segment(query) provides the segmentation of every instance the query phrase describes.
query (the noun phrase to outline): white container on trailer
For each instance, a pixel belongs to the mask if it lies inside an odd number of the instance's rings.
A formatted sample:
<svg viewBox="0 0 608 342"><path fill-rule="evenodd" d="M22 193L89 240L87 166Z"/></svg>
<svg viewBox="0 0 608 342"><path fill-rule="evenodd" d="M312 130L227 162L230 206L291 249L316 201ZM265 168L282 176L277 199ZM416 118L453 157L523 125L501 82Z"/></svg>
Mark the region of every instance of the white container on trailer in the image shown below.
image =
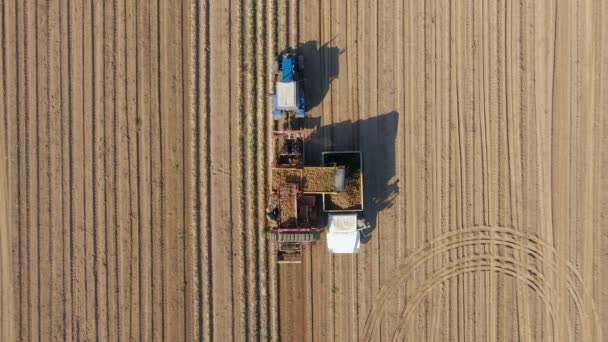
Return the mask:
<svg viewBox="0 0 608 342"><path fill-rule="evenodd" d="M327 244L329 253L344 253L349 254L358 253L360 249L360 232L358 229L358 218L356 213L338 214L332 214L334 213L328 215L328 225Z"/></svg>

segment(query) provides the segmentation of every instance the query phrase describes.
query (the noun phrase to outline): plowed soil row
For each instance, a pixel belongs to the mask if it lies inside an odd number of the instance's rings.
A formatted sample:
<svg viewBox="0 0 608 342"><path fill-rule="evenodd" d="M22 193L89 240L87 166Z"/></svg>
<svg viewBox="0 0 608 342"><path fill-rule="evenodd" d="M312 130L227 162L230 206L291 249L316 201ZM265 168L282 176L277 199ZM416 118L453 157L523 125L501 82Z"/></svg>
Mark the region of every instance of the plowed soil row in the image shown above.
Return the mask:
<svg viewBox="0 0 608 342"><path fill-rule="evenodd" d="M2 44L1 65L0 174L0 341L27 340L143 340L267 340L278 338L276 270L263 232L265 199L268 186L268 118L269 67L277 45L274 37L278 20L274 2L236 1L163 1L140 2L116 0L106 1L29 1L2 2L0 33Z"/></svg>

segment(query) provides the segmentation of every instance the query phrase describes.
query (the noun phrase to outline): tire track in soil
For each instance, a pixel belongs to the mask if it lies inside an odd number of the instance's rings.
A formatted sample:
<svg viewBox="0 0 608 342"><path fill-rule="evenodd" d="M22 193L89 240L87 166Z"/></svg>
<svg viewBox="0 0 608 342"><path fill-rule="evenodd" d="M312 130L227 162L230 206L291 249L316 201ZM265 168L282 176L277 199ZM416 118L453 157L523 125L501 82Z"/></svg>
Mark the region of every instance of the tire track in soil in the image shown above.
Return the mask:
<svg viewBox="0 0 608 342"><path fill-rule="evenodd" d="M18 239L18 262L16 269L18 269L19 303L19 339L23 341L24 329L26 335L29 330L27 316L29 316L28 307L26 304L28 300L26 296L29 291L25 291L27 288L24 278L24 268L27 268L27 260L24 262L24 229L27 229L27 223L23 216L24 209L23 208L23 186L24 170L22 156L22 141L25 135L22 128L23 124L23 120L22 115L26 115L24 106L25 102L21 100L20 94L26 92L24 82L25 77L22 76L19 62L20 56L24 54L24 48L20 46L19 42L24 42L22 30L19 29L19 22L23 23L24 20L19 12L19 6L15 2L16 20L16 34L17 40L15 44L16 54L15 62L16 70L16 105L17 153L17 217Z"/></svg>
<svg viewBox="0 0 608 342"><path fill-rule="evenodd" d="M120 322L118 315L118 281L117 276L118 268L117 264L118 260L116 244L117 234L117 221L116 208L118 204L116 200L116 169L115 165L116 147L115 129L116 111L116 72L115 68L116 42L115 28L116 24L115 13L115 3L104 5L104 54L104 98L105 102L104 107L104 139L106 147L104 153L104 171L105 179L104 194L106 225L105 248L107 255L107 270L106 274L107 304L108 338L115 340L119 338Z"/></svg>
<svg viewBox="0 0 608 342"><path fill-rule="evenodd" d="M377 320L381 318L376 310L382 310L385 302L390 299L388 295L396 291L398 285L408 278L409 274L419 267L425 265L435 255L448 252L452 249L456 249L481 243L488 243L506 246L514 250L522 251L521 255L528 255L536 260L540 260L540 267L548 267L553 272L557 272L561 269L559 264L565 264L570 274L566 280L568 284L568 292L574 300L578 311L582 316L587 317L583 321L591 321L592 329L588 327L582 330L592 331L590 337L601 340L601 326L597 317L597 313L593 299L585 287L583 279L574 267L558 256L554 250L548 257L543 254L544 249L552 250L550 245L536 237L510 228L486 227L472 227L463 232L456 232L445 235L413 253L399 265L400 272L394 272L400 276L378 294L374 308L371 312L366 323L366 338L369 339L373 328L379 324ZM531 270L531 266L513 257L500 257L511 263L522 266L527 265L527 270ZM546 276L541 268L525 272L524 274L530 273L539 275L543 284ZM547 300L554 303L553 296L549 295ZM585 308L591 308L590 312L585 311ZM519 275L523 272L515 272ZM478 235L483 233L483 237Z"/></svg>
<svg viewBox="0 0 608 342"><path fill-rule="evenodd" d="M115 182L114 186L115 214L115 239L114 243L116 255L116 280L117 314L118 321L117 330L117 337L121 340L129 340L131 327L130 314L130 280L131 266L130 261L127 257L131 247L130 234L131 227L130 216L130 176L128 152L129 147L127 122L128 110L127 60L126 21L126 3L115 1L114 6L114 63L114 72L115 94L113 127L114 131L114 170Z"/></svg>
<svg viewBox="0 0 608 342"><path fill-rule="evenodd" d="M67 18L62 18L62 35L67 38L62 41L62 65L67 66L62 69L62 155L62 191L65 195L63 198L63 215L64 219L63 226L64 238L63 247L64 271L63 269L64 286L69 294L64 300L66 310L64 312L64 339L70 341L75 339L76 329L74 322L74 302L73 279L73 262L74 258L73 233L74 218L73 211L73 172L72 127L73 123L72 118L73 111L72 88L72 39L70 3L66 3L63 11Z"/></svg>
<svg viewBox="0 0 608 342"><path fill-rule="evenodd" d="M257 44L257 21L255 7L256 5L253 0L246 0L243 15L246 16L245 23L245 35L244 40L246 45L244 58L245 62L244 108L245 140L246 148L245 153L245 192L246 196L245 201L246 215L249 219L246 222L244 235L245 239L244 251L245 257L244 263L245 291L245 313L247 320L245 327L245 336L249 337L252 333L252 325L251 321L255 315L254 309L255 303L255 292L256 284L253 278L257 270L256 257L254 248L257 241L257 210L256 212L258 191L257 174L259 165L256 164L257 148L256 136L257 126L257 102L256 56Z"/></svg>
<svg viewBox="0 0 608 342"><path fill-rule="evenodd" d="M181 198L182 203L181 212L183 220L183 232L181 238L181 256L183 268L183 285L180 292L183 302L180 313L184 318L182 329L184 339L191 340L195 338L197 328L196 321L197 313L195 309L197 305L196 296L196 285L195 276L196 272L194 259L195 253L194 239L198 215L195 211L196 205L195 190L196 182L196 161L194 147L195 143L194 116L192 109L192 98L194 88L192 70L193 66L192 53L193 45L191 40L193 27L192 5L188 0L181 4L179 12L175 13L180 36L180 44L179 49L181 53L180 58L181 62L179 72L181 76L181 105L183 118L181 128L183 137L181 158L183 165L183 170L181 180L183 191Z"/></svg>
<svg viewBox="0 0 608 342"><path fill-rule="evenodd" d="M92 16L91 33L93 42L92 49L93 68L92 79L92 121L93 125L92 132L93 185L92 194L93 215L92 220L94 251L94 263L95 319L95 338L103 340L109 338L108 332L109 324L107 317L108 299L108 290L104 279L107 279L107 250L104 237L106 230L105 202L104 189L106 176L105 163L105 126L106 122L105 111L105 90L104 85L106 72L104 62L105 47L104 16L104 8L97 3L92 5Z"/></svg>
<svg viewBox="0 0 608 342"><path fill-rule="evenodd" d="M138 85L139 72L138 57L139 52L137 44L139 39L138 34L137 3L127 1L124 5L125 21L125 31L124 35L125 43L125 82L126 116L125 124L127 160L129 201L128 209L129 227L128 232L130 244L125 254L129 261L129 267L128 284L125 284L125 289L128 293L129 335L129 340L141 340L141 326L140 321L141 305L140 294L141 288L140 277L141 273L140 262L141 255L140 251L141 241L141 212L140 183L139 144L140 126L138 97L140 92ZM185 254L185 244L183 248Z"/></svg>
<svg viewBox="0 0 608 342"><path fill-rule="evenodd" d="M244 173L248 168L246 155L243 149L250 143L245 143L244 134L248 124L246 116L250 112L249 103L245 101L244 94L250 92L251 77L247 73L243 81L243 70L249 65L251 57L251 46L248 42L252 39L252 19L249 13L252 5L251 1L230 1L231 11L238 20L234 20L230 28L230 34L229 45L231 60L239 61L235 67L231 67L229 92L232 99L230 103L229 113L239 113L239 120L232 120L229 135L230 141L231 179L230 192L235 195L231 197L231 207L233 232L231 241L232 245L232 255L237 264L232 266L232 281L236 284L242 284L242 286L234 286L232 294L232 301L235 308L233 328L234 334L233 338L240 340L246 340L250 324L247 311L249 307L249 293L247 254L247 233L249 229L254 228L249 226L247 206L245 202L253 195L247 188L249 179Z"/></svg>
<svg viewBox="0 0 608 342"><path fill-rule="evenodd" d="M483 271L490 270L514 277L514 278L520 275L516 270L501 267L501 262L495 262L491 265L483 260L479 264L473 263L470 265L452 270L452 273L445 276L447 278L459 275L459 274L472 273L474 274ZM400 330L395 333L392 339L394 341L398 341L402 340L405 327L403 323L399 328ZM411 301L416 305L420 305L422 300L424 300L424 296L418 297ZM427 296L428 296L430 291L435 287L431 286L430 288L420 292ZM410 308L405 315L407 318L414 310ZM526 279L528 282L530 287L536 287L531 281L530 279ZM504 264L510 266L510 261L508 261ZM521 279L518 281L526 281Z"/></svg>
<svg viewBox="0 0 608 342"><path fill-rule="evenodd" d="M10 253L9 241L20 243L19 192L19 174L16 166L19 160L19 146L12 143L19 140L19 105L17 100L19 91L18 80L18 60L17 37L16 32L18 28L17 23L16 8L9 7L17 4L5 2L2 9L3 15L2 27L3 35L3 96L4 106L2 115L4 120L5 138L6 166L5 184L7 197L5 208L11 208L5 217L6 224L2 229L2 245L8 244L2 247L3 259L3 279L9 281L10 286L3 287L2 298L7 300L7 305L2 307L2 325L10 328L2 331L4 337L14 339L21 338L21 317L22 311L21 307L20 272L20 245L17 245L17 252L13 251L14 255ZM17 228L9 230L11 226ZM13 203L9 205L11 199Z"/></svg>
<svg viewBox="0 0 608 342"><path fill-rule="evenodd" d="M49 54L50 66L50 83L49 90L50 98L54 100L49 112L50 130L50 147L49 158L51 173L51 185L53 189L62 189L62 162L60 158L63 152L62 145L62 114L63 110L62 81L62 32L60 12L60 5L56 2L50 2L49 23L53 23L50 27L49 38L51 42L57 42L51 45ZM64 331L62 327L64 323L65 311L65 289L63 285L63 243L52 243L50 261L52 273L51 288L53 295L51 306L51 328L50 335L52 339L64 339ZM63 191L52 191L50 209L51 215L51 226L49 238L52 242L62 241L63 223L64 219L63 212Z"/></svg>
<svg viewBox="0 0 608 342"><path fill-rule="evenodd" d="M82 325L83 337L90 340L96 338L97 334L96 282L94 277L96 256L95 249L95 241L96 227L94 222L96 218L93 198L95 190L94 176L96 172L96 166L94 158L95 131L94 98L94 53L93 22L94 18L93 3L83 3L81 10L82 56L82 92L83 96L82 135L83 140L82 149L82 162L84 169L82 182L83 222L84 229L83 236L82 258L84 262L84 321Z"/></svg>
<svg viewBox="0 0 608 342"><path fill-rule="evenodd" d="M507 74L507 81L508 87L507 92L509 100L507 125L510 193L510 205L512 212L512 221L514 226L526 229L523 225L520 204L522 200L522 163L520 142L523 136L521 132L521 120L520 115L522 108L521 92L522 88L522 75L521 68L514 68L515 65L521 67L522 58L521 29L520 22L515 19L525 17L525 14L518 5L508 4L506 9L507 37L508 55L506 52ZM528 299L524 298L527 288L520 282L515 282L517 310L518 333L524 341L531 341L531 335L529 323L530 319L530 309ZM520 90L519 94L516 89Z"/></svg>
<svg viewBox="0 0 608 342"><path fill-rule="evenodd" d="M229 42L230 28L229 3L212 3L215 7L211 8L210 39L210 47L212 51L210 69L210 106L212 115L210 120L211 162L211 190L214 194L211 209L211 216L213 227L223 227L231 216L230 195L227 191L230 185L230 168L228 156L230 155L230 146L226 133L230 134L230 121L225 118L229 116L230 95L225 89L225 75L229 74L229 64L225 62L230 59L230 46L224 42ZM214 277L213 305L214 311L213 323L219 339L232 339L234 335L232 320L233 321L235 309L231 299L233 285L231 272L234 271L231 248L232 244L230 233L226 232L221 233L212 234L212 254L215 261L212 265L212 270Z"/></svg>
<svg viewBox="0 0 608 342"><path fill-rule="evenodd" d="M12 290L13 282L11 278L9 246L9 234L8 230L9 224L9 206L7 198L9 197L9 165L8 158L9 154L8 143L8 138L9 134L8 129L7 81L8 76L6 68L7 61L6 44L6 22L5 7L3 2L0 9L2 20L0 27L0 42L2 50L0 54L0 68L1 72L0 93L0 103L1 115L0 134L4 139L0 138L0 151L2 151L4 158L3 163L0 167L0 194L0 215L3 224L0 228L0 264L2 269L0 272L0 281L3 285L0 291L0 338L7 339L14 339L9 328L11 321L10 317L14 309L10 297L10 290Z"/></svg>
<svg viewBox="0 0 608 342"><path fill-rule="evenodd" d="M136 88L136 118L135 122L136 132L137 193L138 202L137 207L139 244L138 249L138 281L139 293L138 302L140 307L138 320L139 326L139 339L144 340L152 340L152 317L153 313L152 298L152 266L151 247L153 243L151 230L152 224L151 202L152 194L151 190L152 178L150 164L151 159L150 150L151 131L150 118L152 114L151 107L151 77L150 20L150 3L143 3L136 6L136 53L135 59L137 67Z"/></svg>
<svg viewBox="0 0 608 342"><path fill-rule="evenodd" d="M14 298L12 302L11 322L9 323L14 329L13 333L8 335L22 340L23 313L22 280L21 262L22 258L21 243L21 230L22 226L21 213L21 181L20 172L21 168L20 143L21 139L20 122L20 116L21 110L19 101L22 88L19 83L19 33L18 2L4 2L5 13L3 22L5 35L5 48L3 52L6 57L5 61L6 93L5 101L7 108L5 122L7 134L7 153L9 160L7 167L7 178L12 181L7 184L9 194L13 200L12 209L10 216L10 223L7 227L12 226L16 228L8 232L10 240L17 244L16 251L10 257L10 270L12 270L12 282L9 296Z"/></svg>
<svg viewBox="0 0 608 342"><path fill-rule="evenodd" d="M246 320L244 328L244 335L247 339L251 333L252 318L256 316L252 314L254 303L254 292L257 284L253 280L253 275L257 266L255 262L254 248L257 217L256 213L258 188L257 177L257 168L260 166L256 164L257 150L257 143L256 139L258 126L257 127L256 79L257 59L256 61L257 21L253 0L246 0L243 13L245 17L244 32L244 63L243 67L245 74L243 89L244 102L243 111L244 135L245 139L244 164L245 173L244 190L244 225L245 229L243 233L244 242L243 247L243 271L244 301L243 314Z"/></svg>
<svg viewBox="0 0 608 342"><path fill-rule="evenodd" d="M75 280L77 296L77 304L76 339L88 339L90 321L86 318L89 310L88 291L88 274L90 270L88 263L91 259L87 257L88 231L87 212L91 206L90 193L85 187L90 172L87 149L90 150L89 143L85 137L85 131L90 133L90 127L87 127L87 118L90 114L90 110L86 107L87 93L91 89L86 85L87 78L84 77L85 72L90 76L90 71L86 70L86 55L90 48L85 52L85 40L84 35L85 11L84 2L74 7L74 25L76 33L73 46L74 56L74 69L73 67L75 100L74 107L73 125L74 135L73 140L76 147L73 154L75 159L74 165L75 219L75 260L74 264L76 269Z"/></svg>
<svg viewBox="0 0 608 342"><path fill-rule="evenodd" d="M36 75L38 105L36 119L38 125L36 133L38 146L36 159L38 167L37 188L39 192L38 201L38 238L37 242L38 248L38 296L39 300L38 317L39 324L38 337L48 334L51 329L50 313L52 291L49 285L52 276L51 265L49 261L51 248L49 236L51 224L50 217L50 199L51 195L50 182L50 166L49 159L50 133L49 108L50 104L49 95L49 71L48 4L44 3L36 6L36 53L38 61ZM0 273L0 283L4 284L3 279ZM0 298L0 306L5 305ZM0 132L0 135L6 136L5 132ZM1 103L0 108L4 108Z"/></svg>
<svg viewBox="0 0 608 342"><path fill-rule="evenodd" d="M473 194L474 210L473 220L475 224L485 224L485 218L487 211L486 205L485 187L487 175L484 163L485 160L483 138L483 122L482 117L484 108L483 87L483 70L482 63L483 61L482 50L475 47L483 45L481 36L482 34L483 21L482 10L483 4L473 3L471 14L472 14L472 43L473 49L472 56L473 60L472 67L473 78L474 82L480 86L474 87L473 92L473 102L474 106L472 131L473 129L473 149L474 147L473 160L474 180L480 180L474 182ZM486 317L486 295L487 285L485 282L487 272L477 272L472 275L473 281L473 290L474 308L472 316L473 322L473 340L487 340L485 326L476 322L484 322L483 317ZM484 246L474 246L473 249L474 254L479 249L483 250Z"/></svg>
<svg viewBox="0 0 608 342"><path fill-rule="evenodd" d="M150 59L150 138L149 146L150 150L150 160L151 182L150 186L151 236L150 256L152 260L157 260L151 266L151 335L153 340L162 340L164 333L164 321L165 317L163 306L164 288L162 283L164 274L163 262L164 258L163 253L164 243L162 233L164 226L165 214L164 194L165 190L163 178L164 167L163 132L161 121L161 106L163 102L161 96L161 69L160 62L161 58L160 29L160 0L150 5L150 24L149 28L150 40L150 55L154 57Z"/></svg>
<svg viewBox="0 0 608 342"><path fill-rule="evenodd" d="M195 261L193 268L194 268L193 281L195 289L193 294L194 300L194 315L195 325L194 329L195 333L192 337L201 340L209 337L205 335L203 327L204 316L203 311L203 305L204 301L203 296L206 292L202 289L205 285L202 278L202 228L204 219L204 215L202 207L202 195L201 190L204 186L202 180L202 156L204 153L201 146L206 143L201 141L202 130L201 129L202 122L201 121L202 112L201 107L201 36L201 6L200 2L195 2L192 6L193 16L191 32L193 65L192 81L192 100L190 109L192 113L193 137L192 155L194 164L194 201L193 206L194 216L194 220L192 229L194 230L193 257Z"/></svg>
<svg viewBox="0 0 608 342"><path fill-rule="evenodd" d="M93 34L94 11L92 3L84 3L82 10L82 21L81 25L83 44L82 66L83 70L83 83L82 87L83 99L83 112L82 135L85 141L82 146L84 173L83 182L84 226L84 248L83 246L85 308L84 337L91 340L97 338L97 316L97 289L95 276L96 270L96 241L97 227L95 221L97 217L95 210L96 198L94 201L96 168L95 157L95 121L96 117L95 108L95 67L94 48L95 40Z"/></svg>
<svg viewBox="0 0 608 342"><path fill-rule="evenodd" d="M165 270L163 282L164 296L164 335L167 340L184 340L186 331L185 296L184 284L186 280L184 253L185 244L184 191L184 176L186 172L184 158L184 95L188 90L184 88L184 78L182 66L184 60L182 19L183 11L181 6L175 6L163 1L161 9L162 15L160 25L160 44L163 48L160 55L161 75L161 94L164 100L161 104L161 124L163 128L163 136L162 147L164 151L163 156L168 165L163 169L163 180L167 190L164 192L166 210L164 223L166 228L163 232L165 244L164 249L164 266Z"/></svg>
<svg viewBox="0 0 608 342"><path fill-rule="evenodd" d="M25 248L27 257L26 267L27 295L27 339L37 339L39 318L38 311L34 312L35 308L39 306L37 292L39 285L34 272L38 267L36 254L38 250L36 235L38 212L36 203L39 195L37 190L36 175L38 170L36 157L38 144L36 139L37 117L36 69L37 65L36 42L36 18L31 2L23 2L24 18L24 96L23 100L25 109L24 114L25 146L24 150L25 168L25 200L26 242Z"/></svg>

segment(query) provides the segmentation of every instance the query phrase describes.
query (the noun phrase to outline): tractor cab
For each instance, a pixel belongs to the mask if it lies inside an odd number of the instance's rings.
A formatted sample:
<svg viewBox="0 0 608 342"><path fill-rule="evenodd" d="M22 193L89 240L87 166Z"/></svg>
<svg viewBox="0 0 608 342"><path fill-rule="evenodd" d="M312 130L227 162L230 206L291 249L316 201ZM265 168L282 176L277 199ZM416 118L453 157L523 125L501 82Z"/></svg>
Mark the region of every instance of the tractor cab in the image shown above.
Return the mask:
<svg viewBox="0 0 608 342"><path fill-rule="evenodd" d="M303 61L303 56L297 56L293 53L286 53L288 54L279 55L273 64L273 71L277 76L277 80L275 84L275 93L272 98L273 110L273 118L278 121L284 113L294 113L296 118L303 118L305 114L305 103L304 94L302 88L302 79L300 74L303 70L304 66Z"/></svg>

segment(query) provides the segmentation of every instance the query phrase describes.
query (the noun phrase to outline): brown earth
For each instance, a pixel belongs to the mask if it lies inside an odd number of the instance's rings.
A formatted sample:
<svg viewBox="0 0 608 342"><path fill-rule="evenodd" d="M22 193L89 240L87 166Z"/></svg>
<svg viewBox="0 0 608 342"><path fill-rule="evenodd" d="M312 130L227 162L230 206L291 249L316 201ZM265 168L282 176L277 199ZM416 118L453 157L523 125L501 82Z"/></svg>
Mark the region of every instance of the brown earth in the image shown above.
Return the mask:
<svg viewBox="0 0 608 342"><path fill-rule="evenodd" d="M346 1L334 0L264 1L25 1L1 2L0 109L0 341L149 340L422 341L605 341L608 322L608 180L604 175L608 164L608 4L603 1ZM271 62L274 52L303 43L307 102L311 106L305 160L318 166L322 150L362 150L366 215L374 230L357 256L327 254L324 239L305 251L303 264L277 266L262 230L271 181L270 118Z"/></svg>

